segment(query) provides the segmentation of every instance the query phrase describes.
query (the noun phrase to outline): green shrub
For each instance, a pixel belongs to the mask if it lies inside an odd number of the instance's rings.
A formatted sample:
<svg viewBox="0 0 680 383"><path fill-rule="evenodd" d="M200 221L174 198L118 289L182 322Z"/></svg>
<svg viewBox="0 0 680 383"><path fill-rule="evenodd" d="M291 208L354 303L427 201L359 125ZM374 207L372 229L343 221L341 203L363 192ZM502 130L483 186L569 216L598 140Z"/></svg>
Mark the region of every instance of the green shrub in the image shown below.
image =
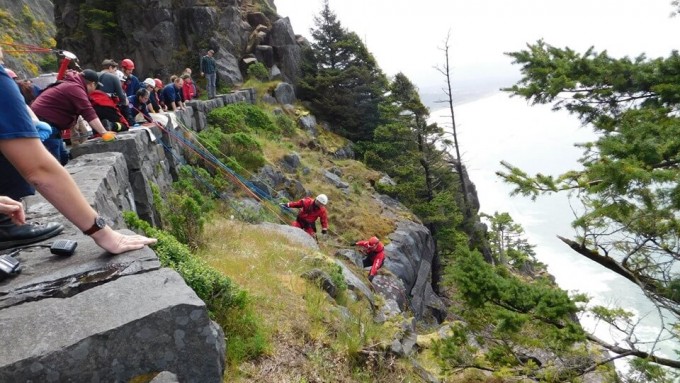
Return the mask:
<svg viewBox="0 0 680 383"><path fill-rule="evenodd" d="M213 127L218 128L225 133L231 133L249 131L280 134L281 130L279 126L275 124L269 114L257 106L245 103L236 103L212 110L208 115L208 123Z"/></svg>
<svg viewBox="0 0 680 383"><path fill-rule="evenodd" d="M275 122L281 132L286 136L292 136L295 132L297 127L295 121L288 116L284 114L280 114L275 117Z"/></svg>
<svg viewBox="0 0 680 383"><path fill-rule="evenodd" d="M240 131L244 131L248 129L243 115L233 108L227 107L216 108L209 112L207 117L207 121L213 128L217 128L226 133L234 133Z"/></svg>
<svg viewBox="0 0 680 383"><path fill-rule="evenodd" d="M261 132L280 133L280 131L271 119L269 114L262 109L254 105L242 103L236 104L232 106L243 114L247 126Z"/></svg>
<svg viewBox="0 0 680 383"><path fill-rule="evenodd" d="M236 286L231 280L214 269L202 260L192 255L188 247L180 243L169 233L152 227L146 222L140 219L132 212L125 212L124 216L127 224L130 228L141 230L144 234L159 239L154 249L163 267L168 267L177 271L188 285L206 305L210 315L222 328L227 335L227 360L232 366L248 358L254 358L264 353L268 348L268 338L262 325L262 321L253 310L247 293Z"/></svg>
<svg viewBox="0 0 680 383"><path fill-rule="evenodd" d="M253 78L261 81L265 81L269 80L269 72L265 66L261 62L257 62L249 66L246 72L249 78Z"/></svg>
<svg viewBox="0 0 680 383"><path fill-rule="evenodd" d="M155 228L139 218L132 212L124 212L124 218L129 227L143 231L145 235L156 238L158 242L154 247L162 266L171 268L178 272L186 282L206 304L212 315L223 312L232 307L243 308L246 303L246 293L233 284L231 280L213 269L202 260L193 256L189 248L178 241L172 234Z"/></svg>
<svg viewBox="0 0 680 383"><path fill-rule="evenodd" d="M238 132L230 134L226 134L219 130L212 129L202 131L198 135L199 139L218 159L237 172L243 173L243 170L253 171L261 167L265 164L262 147L250 134L243 132Z"/></svg>
<svg viewBox="0 0 680 383"><path fill-rule="evenodd" d="M205 185L196 179L196 174L208 183L212 183L212 177L203 169L188 166L184 166L179 169L178 181L173 184L173 191L162 198L157 187L152 184L152 191L155 204L161 215L163 225L177 240L193 249L200 247L203 230L206 219L215 207L213 199L214 190Z"/></svg>

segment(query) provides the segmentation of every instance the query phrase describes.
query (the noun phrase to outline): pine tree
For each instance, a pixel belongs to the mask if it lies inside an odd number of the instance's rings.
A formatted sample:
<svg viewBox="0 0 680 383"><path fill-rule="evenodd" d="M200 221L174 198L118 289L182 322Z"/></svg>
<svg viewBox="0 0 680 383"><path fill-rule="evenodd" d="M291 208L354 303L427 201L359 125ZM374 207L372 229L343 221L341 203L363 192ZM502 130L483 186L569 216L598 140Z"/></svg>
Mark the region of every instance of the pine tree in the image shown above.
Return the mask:
<svg viewBox="0 0 680 383"><path fill-rule="evenodd" d="M616 59L592 49L580 54L568 48L560 49L539 41L523 51L508 53L521 68L523 77L518 84L506 90L535 104L553 104L554 110L565 109L593 128L597 136L594 141L577 144L585 151L580 160L582 168L554 176L539 174L533 177L507 163L499 175L515 187L514 193L534 197L547 193L569 191L581 204L583 211L573 223L578 233L573 238L559 237L574 251L636 284L650 301L659 307L659 315L664 315L663 326L658 338L647 339L636 333L636 324L624 315L611 315L616 311L602 309L594 314L600 319L613 324L618 321L616 329L628 342L621 344L610 344L590 334L591 338L615 353L631 355L666 366L680 368L680 359L659 357L656 353L656 342L660 339L678 340L680 335L680 186L680 120L677 112L680 107L680 55L674 50L668 58L648 59L644 56Z"/></svg>
<svg viewBox="0 0 680 383"><path fill-rule="evenodd" d="M380 113L379 104L383 101L387 88L387 79L372 55L357 35L344 29L326 0L322 10L315 20L316 29L312 30L313 43L310 50L303 55L302 78L299 85L301 98L309 102L314 113L327 122L339 133L354 141L368 140L372 139L374 130L380 122Z"/></svg>

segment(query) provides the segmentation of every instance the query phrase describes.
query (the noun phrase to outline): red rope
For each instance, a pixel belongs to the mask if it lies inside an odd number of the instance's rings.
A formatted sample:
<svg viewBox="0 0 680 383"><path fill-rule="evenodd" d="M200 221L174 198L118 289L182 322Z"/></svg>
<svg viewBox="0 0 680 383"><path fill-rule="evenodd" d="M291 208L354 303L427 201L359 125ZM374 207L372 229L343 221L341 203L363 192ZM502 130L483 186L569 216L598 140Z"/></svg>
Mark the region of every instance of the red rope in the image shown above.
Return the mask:
<svg viewBox="0 0 680 383"><path fill-rule="evenodd" d="M8 46L14 48L11 50L5 50L4 53L25 52L33 52L48 53L54 51L50 48L48 48L32 45L26 44L8 43L0 42L0 45Z"/></svg>

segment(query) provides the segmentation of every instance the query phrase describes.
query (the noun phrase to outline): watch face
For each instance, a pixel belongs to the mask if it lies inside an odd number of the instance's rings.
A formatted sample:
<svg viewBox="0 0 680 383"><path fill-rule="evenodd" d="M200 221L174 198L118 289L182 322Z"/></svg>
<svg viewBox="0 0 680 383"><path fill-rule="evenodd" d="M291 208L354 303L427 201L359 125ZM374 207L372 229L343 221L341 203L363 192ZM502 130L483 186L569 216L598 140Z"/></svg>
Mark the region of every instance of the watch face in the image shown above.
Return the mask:
<svg viewBox="0 0 680 383"><path fill-rule="evenodd" d="M95 224L99 229L103 229L106 225L106 221L103 217L99 216L95 219Z"/></svg>

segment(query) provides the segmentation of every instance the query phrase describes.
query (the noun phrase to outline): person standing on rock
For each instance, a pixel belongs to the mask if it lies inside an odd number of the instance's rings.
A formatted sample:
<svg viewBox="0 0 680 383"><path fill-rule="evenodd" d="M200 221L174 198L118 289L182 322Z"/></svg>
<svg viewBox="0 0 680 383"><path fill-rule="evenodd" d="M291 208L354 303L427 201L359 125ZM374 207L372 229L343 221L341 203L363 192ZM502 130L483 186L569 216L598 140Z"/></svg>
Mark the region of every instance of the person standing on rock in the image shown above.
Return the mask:
<svg viewBox="0 0 680 383"><path fill-rule="evenodd" d="M215 51L211 49L207 51L207 54L202 57L200 63L201 76L205 77L207 81L206 91L209 99L215 98L216 90L216 63L213 57Z"/></svg>
<svg viewBox="0 0 680 383"><path fill-rule="evenodd" d="M0 174L3 178L0 187L0 248L9 248L39 241L52 237L63 230L63 226L57 223L41 224L26 224L23 208L18 200L32 193L31 184L60 212L79 229L91 237L103 249L114 254L140 249L146 245L153 244L157 240L138 235L125 235L112 229L89 204L68 172L40 142L39 134L34 125L21 95L14 82L0 65L0 92L3 96L3 101L0 105ZM95 71L83 79L88 82L87 87L93 89L97 80Z"/></svg>
<svg viewBox="0 0 680 383"><path fill-rule="evenodd" d="M384 246L377 237L373 236L367 240L361 240L351 245L360 247L360 251L365 254L365 258L363 260L363 267L371 266L371 269L368 275L368 278L371 282L383 264L385 257L384 250Z"/></svg>
<svg viewBox="0 0 680 383"><path fill-rule="evenodd" d="M324 194L319 194L316 198L306 197L298 201L279 204L281 207L292 208L300 208L296 220L291 223L292 226L300 228L306 232L312 237L316 237L316 220L320 218L322 229L322 234L327 234L328 230L328 218L325 206L328 202L328 197Z"/></svg>

